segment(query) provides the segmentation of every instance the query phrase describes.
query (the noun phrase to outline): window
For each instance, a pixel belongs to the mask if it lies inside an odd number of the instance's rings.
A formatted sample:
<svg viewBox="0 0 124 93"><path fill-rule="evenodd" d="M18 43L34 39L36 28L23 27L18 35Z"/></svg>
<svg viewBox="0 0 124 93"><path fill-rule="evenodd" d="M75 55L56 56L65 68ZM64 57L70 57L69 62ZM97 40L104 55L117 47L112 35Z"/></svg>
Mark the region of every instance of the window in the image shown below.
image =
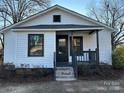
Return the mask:
<svg viewBox="0 0 124 93"><path fill-rule="evenodd" d="M70 52L71 56L72 54L72 46L74 51L77 55L78 54L82 51L83 51L83 41L81 36L75 36L77 37L73 37L73 45L72 42L72 36L70 39L71 43L70 41L71 46L69 47L71 47L70 50L71 48Z"/></svg>
<svg viewBox="0 0 124 93"><path fill-rule="evenodd" d="M28 37L28 56L43 56L44 54L44 35L42 34L29 34Z"/></svg>
<svg viewBox="0 0 124 93"><path fill-rule="evenodd" d="M61 22L61 16L59 15L53 15L53 22Z"/></svg>
<svg viewBox="0 0 124 93"><path fill-rule="evenodd" d="M66 39L59 39L59 46L62 47L66 46Z"/></svg>

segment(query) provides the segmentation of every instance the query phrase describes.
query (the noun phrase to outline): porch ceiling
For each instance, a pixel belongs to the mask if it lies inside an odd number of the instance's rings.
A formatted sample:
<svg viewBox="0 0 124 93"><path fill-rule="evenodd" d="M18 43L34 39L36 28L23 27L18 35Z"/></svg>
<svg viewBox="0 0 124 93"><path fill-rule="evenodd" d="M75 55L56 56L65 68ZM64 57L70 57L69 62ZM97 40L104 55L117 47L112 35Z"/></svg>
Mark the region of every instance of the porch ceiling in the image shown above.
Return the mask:
<svg viewBox="0 0 124 93"><path fill-rule="evenodd" d="M72 32L73 30L80 31L87 31L91 30L89 31L94 30L101 30L105 28L101 26L84 25L72 24L58 24L52 25L48 24L50 25L39 25L27 26L19 27L15 27L12 29L25 30L31 30L29 29L33 30L37 29L35 30L51 30L60 31L64 30L69 31L71 30Z"/></svg>

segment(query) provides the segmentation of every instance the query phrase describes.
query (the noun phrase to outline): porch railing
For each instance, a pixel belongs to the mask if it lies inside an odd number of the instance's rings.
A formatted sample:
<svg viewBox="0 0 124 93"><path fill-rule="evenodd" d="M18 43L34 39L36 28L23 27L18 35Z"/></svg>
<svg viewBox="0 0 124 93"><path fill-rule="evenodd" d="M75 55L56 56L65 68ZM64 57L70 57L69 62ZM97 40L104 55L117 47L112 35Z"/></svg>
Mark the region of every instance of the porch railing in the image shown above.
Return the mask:
<svg viewBox="0 0 124 93"><path fill-rule="evenodd" d="M76 62L80 62L93 63L93 62L96 63L98 62L98 57L97 53L98 55L97 49L93 51L92 52L89 48L89 51L81 51L80 53L76 53L75 56L76 57L73 56L75 59Z"/></svg>
<svg viewBox="0 0 124 93"><path fill-rule="evenodd" d="M79 71L77 71L78 69L77 65L78 67L78 63L87 63L91 64L89 63L93 64L91 63L98 64L98 56L99 58L98 54L98 50L96 49L93 51L92 52L89 48L89 51L81 51L80 53L76 53L72 52L72 63L74 70L75 75L77 78L78 74L77 72Z"/></svg>

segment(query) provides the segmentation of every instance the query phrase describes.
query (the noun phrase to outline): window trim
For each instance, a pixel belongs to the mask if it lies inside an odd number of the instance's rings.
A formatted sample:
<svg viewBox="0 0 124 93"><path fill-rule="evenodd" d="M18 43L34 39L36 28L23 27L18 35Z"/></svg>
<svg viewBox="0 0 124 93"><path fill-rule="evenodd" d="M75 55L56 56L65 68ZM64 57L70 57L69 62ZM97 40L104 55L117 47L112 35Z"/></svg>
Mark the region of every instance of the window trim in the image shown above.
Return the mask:
<svg viewBox="0 0 124 93"><path fill-rule="evenodd" d="M73 38L81 38L81 41L82 43L79 43L82 45L80 47L83 52L83 37L84 36L73 36ZM70 37L70 56L72 56L72 50L71 52L72 48L72 37Z"/></svg>
<svg viewBox="0 0 124 93"><path fill-rule="evenodd" d="M44 56L44 34L28 34L28 57L43 57ZM41 55L30 55L30 45L29 40L31 35L41 35L43 39L42 40L41 42L43 43L42 47L43 49L43 51Z"/></svg>
<svg viewBox="0 0 124 93"><path fill-rule="evenodd" d="M56 22L60 23L61 21L61 15L53 15L53 22L58 23ZM60 17L59 21L55 21L55 16L59 16Z"/></svg>

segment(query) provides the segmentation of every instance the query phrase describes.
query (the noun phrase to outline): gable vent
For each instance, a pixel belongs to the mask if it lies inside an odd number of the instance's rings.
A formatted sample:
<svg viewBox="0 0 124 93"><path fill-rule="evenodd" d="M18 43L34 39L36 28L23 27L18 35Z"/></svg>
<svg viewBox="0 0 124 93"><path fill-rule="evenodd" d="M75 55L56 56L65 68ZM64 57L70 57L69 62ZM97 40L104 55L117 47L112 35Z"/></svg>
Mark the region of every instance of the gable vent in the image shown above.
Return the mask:
<svg viewBox="0 0 124 93"><path fill-rule="evenodd" d="M61 22L61 15L53 15L53 22Z"/></svg>

